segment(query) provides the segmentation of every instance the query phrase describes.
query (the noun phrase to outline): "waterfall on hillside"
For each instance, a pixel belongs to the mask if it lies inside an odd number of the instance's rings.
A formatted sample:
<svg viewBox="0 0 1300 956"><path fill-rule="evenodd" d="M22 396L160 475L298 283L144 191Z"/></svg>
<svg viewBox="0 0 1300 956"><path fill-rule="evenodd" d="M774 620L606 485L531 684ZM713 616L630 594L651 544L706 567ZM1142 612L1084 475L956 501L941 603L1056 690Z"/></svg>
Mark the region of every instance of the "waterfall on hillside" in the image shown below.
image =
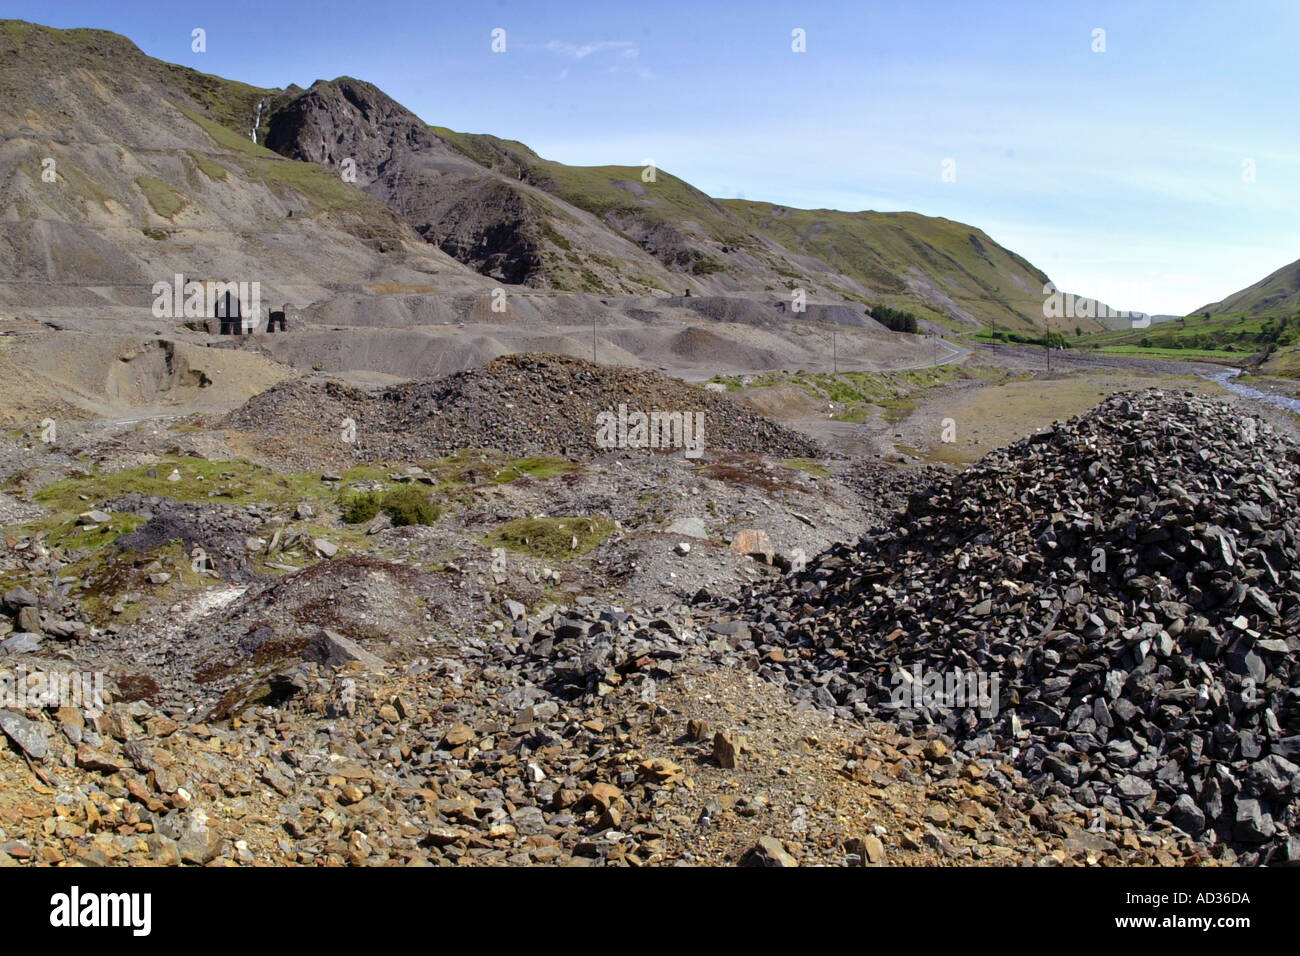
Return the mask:
<svg viewBox="0 0 1300 956"><path fill-rule="evenodd" d="M260 125L260 118L262 114L264 106L264 102L259 102L258 104L256 117L250 135L253 142L257 144L257 130Z"/></svg>

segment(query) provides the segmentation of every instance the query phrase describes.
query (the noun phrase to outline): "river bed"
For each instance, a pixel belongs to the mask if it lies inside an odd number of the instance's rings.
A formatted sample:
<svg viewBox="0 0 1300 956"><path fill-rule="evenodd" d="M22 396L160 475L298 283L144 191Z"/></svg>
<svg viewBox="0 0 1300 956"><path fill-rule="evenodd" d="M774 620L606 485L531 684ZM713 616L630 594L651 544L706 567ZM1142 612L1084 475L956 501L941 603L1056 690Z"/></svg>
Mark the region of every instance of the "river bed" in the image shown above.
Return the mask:
<svg viewBox="0 0 1300 956"><path fill-rule="evenodd" d="M1300 414L1300 399L1262 391L1234 380L1241 372L1234 370L1219 372L1206 376L1229 391L1240 396L1268 403L1295 413Z"/></svg>

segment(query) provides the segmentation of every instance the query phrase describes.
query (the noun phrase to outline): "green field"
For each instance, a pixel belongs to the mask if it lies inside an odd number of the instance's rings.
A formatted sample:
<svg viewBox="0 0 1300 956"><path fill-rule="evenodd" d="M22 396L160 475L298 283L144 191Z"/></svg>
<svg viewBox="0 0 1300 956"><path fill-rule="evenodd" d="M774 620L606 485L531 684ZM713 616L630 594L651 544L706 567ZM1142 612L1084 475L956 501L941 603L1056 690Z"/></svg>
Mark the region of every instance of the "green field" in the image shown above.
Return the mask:
<svg viewBox="0 0 1300 956"><path fill-rule="evenodd" d="M723 384L730 391L778 386L794 386L819 402L833 402L841 406L832 416L837 421L862 422L870 420L878 408L886 421L897 422L907 417L918 403L917 395L926 389L976 379L989 382L1014 380L1017 376L985 367L951 364L920 369L889 372L810 373L801 370L792 374L772 373L749 377L749 384L743 385L741 376L718 376L710 381Z"/></svg>
<svg viewBox="0 0 1300 956"><path fill-rule="evenodd" d="M1294 350L1300 339L1300 321L1293 317L1230 313L1232 314L1189 316L1142 328L1126 329L1068 337L1068 344L1074 348L1094 350L1106 354L1145 356L1177 360L1209 361L1234 365L1246 365L1261 358L1267 350L1275 351L1280 365L1294 359ZM1279 375L1288 373L1274 369Z"/></svg>

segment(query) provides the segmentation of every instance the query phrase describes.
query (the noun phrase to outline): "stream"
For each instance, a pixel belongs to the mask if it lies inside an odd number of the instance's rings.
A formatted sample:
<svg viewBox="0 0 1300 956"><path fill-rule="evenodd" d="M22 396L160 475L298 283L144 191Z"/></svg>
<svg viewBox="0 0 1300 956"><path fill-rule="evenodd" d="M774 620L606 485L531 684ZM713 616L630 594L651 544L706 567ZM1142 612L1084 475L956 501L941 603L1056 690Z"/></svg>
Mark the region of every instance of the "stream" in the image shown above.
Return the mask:
<svg viewBox="0 0 1300 956"><path fill-rule="evenodd" d="M1261 391L1253 387L1234 381L1241 372L1234 370L1218 372L1205 377L1219 384L1232 393L1248 398L1268 403L1296 413L1300 413L1300 399Z"/></svg>

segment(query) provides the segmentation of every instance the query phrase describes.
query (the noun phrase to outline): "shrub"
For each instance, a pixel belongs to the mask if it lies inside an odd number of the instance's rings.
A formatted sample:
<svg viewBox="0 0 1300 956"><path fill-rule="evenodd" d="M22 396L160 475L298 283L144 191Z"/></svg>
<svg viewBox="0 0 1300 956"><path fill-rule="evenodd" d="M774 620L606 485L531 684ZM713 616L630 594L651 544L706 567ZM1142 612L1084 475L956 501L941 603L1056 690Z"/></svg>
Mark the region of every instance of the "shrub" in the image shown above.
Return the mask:
<svg viewBox="0 0 1300 956"><path fill-rule="evenodd" d="M383 496L381 492L372 491L351 495L342 504L342 520L349 524L358 524L371 521L383 509Z"/></svg>
<svg viewBox="0 0 1300 956"><path fill-rule="evenodd" d="M342 507L342 520L350 525L369 522L381 512L387 513L395 526L424 525L434 524L442 514L441 509L434 503L429 494L418 489L407 487L392 490L386 493L375 491L359 493L351 496L344 501Z"/></svg>
<svg viewBox="0 0 1300 956"><path fill-rule="evenodd" d="M417 489L408 487L394 490L385 495L383 509L391 518L395 526L421 525L430 525L435 523L441 515L441 510L432 500L428 494Z"/></svg>
<svg viewBox="0 0 1300 956"><path fill-rule="evenodd" d="M918 321L915 315L909 312L897 309L881 304L877 304L870 307L868 311L872 318L891 330L898 332L916 333L918 329Z"/></svg>

